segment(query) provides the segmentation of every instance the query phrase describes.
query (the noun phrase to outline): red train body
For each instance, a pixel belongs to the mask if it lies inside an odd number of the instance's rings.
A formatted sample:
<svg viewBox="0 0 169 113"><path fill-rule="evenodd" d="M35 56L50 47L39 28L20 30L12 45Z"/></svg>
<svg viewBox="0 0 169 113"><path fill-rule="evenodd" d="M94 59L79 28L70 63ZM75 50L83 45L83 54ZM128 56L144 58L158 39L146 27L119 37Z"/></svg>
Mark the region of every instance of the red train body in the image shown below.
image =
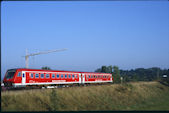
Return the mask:
<svg viewBox="0 0 169 113"><path fill-rule="evenodd" d="M66 84L81 84L94 83L98 83L113 82L113 79L112 74L108 73L103 73L85 72L65 71L48 70L34 69L24 69L21 68L17 69L11 69L6 72L3 82L4 84L4 86L18 87L23 86L40 85L49 85Z"/></svg>

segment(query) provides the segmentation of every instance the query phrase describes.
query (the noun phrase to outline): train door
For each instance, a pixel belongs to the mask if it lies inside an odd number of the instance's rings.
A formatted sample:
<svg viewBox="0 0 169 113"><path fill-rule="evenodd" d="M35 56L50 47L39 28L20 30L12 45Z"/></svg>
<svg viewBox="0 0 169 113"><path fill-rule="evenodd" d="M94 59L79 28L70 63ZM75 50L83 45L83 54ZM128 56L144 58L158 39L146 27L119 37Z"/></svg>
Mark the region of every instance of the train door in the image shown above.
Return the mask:
<svg viewBox="0 0 169 113"><path fill-rule="evenodd" d="M79 85L81 82L81 74L79 74Z"/></svg>
<svg viewBox="0 0 169 113"><path fill-rule="evenodd" d="M111 74L111 82L113 82L113 76Z"/></svg>
<svg viewBox="0 0 169 113"><path fill-rule="evenodd" d="M26 78L26 74L23 70L22 72L22 85L25 85Z"/></svg>
<svg viewBox="0 0 169 113"><path fill-rule="evenodd" d="M85 74L82 74L82 83L85 83Z"/></svg>

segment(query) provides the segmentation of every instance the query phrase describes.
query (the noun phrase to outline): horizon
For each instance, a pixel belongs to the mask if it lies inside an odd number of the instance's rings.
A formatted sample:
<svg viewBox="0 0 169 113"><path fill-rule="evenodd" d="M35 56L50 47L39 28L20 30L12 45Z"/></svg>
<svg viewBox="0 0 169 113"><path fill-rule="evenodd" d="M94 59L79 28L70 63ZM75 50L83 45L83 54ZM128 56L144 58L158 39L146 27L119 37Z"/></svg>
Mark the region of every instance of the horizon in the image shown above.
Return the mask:
<svg viewBox="0 0 169 113"><path fill-rule="evenodd" d="M68 48L68 50L66 51L35 56L29 58L29 68L33 68L40 69L45 66L52 68L50 69L67 70L75 70L93 72L102 66L116 65L123 70L129 70L139 68L148 68L157 67L163 69L169 69L169 26L169 2L167 1L150 2L142 1L127 2L121 1L116 2L110 1L101 1L97 2L85 1L77 2L73 1L55 2L45 2L37 1L30 2L16 1L18 2L3 1L1 4L1 35L1 80L2 80L7 69L25 67L25 59L20 56L25 56L25 50L28 49L28 53L35 53L39 51L51 50L55 49Z"/></svg>

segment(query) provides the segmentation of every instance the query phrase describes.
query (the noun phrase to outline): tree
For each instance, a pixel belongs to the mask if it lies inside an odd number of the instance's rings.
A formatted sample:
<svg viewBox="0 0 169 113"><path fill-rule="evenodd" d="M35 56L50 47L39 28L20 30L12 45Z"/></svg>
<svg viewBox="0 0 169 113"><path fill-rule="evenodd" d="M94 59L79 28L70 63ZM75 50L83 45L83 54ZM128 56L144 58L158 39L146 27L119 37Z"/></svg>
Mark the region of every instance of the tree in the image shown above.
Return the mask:
<svg viewBox="0 0 169 113"><path fill-rule="evenodd" d="M43 70L51 70L50 67L44 66L46 67L42 67Z"/></svg>
<svg viewBox="0 0 169 113"><path fill-rule="evenodd" d="M120 72L118 66L113 66L113 74L114 82L116 83L120 83Z"/></svg>
<svg viewBox="0 0 169 113"><path fill-rule="evenodd" d="M112 65L111 65L107 67L107 71L108 73L112 73L112 69L113 69Z"/></svg>
<svg viewBox="0 0 169 113"><path fill-rule="evenodd" d="M135 81L139 81L137 74L135 74L132 76L132 80Z"/></svg>
<svg viewBox="0 0 169 113"><path fill-rule="evenodd" d="M101 72L101 69L99 67L96 71L95 69L95 72Z"/></svg>
<svg viewBox="0 0 169 113"><path fill-rule="evenodd" d="M102 66L101 68L101 72L106 73L107 71L107 67L106 66Z"/></svg>
<svg viewBox="0 0 169 113"><path fill-rule="evenodd" d="M108 73L112 73L112 65L108 66L103 66L100 68L99 68L96 70L94 71L97 72Z"/></svg>

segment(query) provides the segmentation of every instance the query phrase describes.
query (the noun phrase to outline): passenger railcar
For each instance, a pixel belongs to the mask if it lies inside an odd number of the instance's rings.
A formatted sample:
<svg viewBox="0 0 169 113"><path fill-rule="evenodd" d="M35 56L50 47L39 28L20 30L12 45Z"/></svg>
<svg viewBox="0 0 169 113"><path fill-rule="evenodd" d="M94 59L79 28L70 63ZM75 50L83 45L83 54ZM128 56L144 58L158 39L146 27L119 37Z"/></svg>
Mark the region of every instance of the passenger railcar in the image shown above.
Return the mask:
<svg viewBox="0 0 169 113"><path fill-rule="evenodd" d="M113 82L113 79L112 74L108 73L103 73L85 72L65 71L48 70L34 69L28 69L21 68L17 69L9 69L6 73L3 82L5 87L17 87L34 86L36 85L41 86L51 85L68 84L81 84L98 83Z"/></svg>

